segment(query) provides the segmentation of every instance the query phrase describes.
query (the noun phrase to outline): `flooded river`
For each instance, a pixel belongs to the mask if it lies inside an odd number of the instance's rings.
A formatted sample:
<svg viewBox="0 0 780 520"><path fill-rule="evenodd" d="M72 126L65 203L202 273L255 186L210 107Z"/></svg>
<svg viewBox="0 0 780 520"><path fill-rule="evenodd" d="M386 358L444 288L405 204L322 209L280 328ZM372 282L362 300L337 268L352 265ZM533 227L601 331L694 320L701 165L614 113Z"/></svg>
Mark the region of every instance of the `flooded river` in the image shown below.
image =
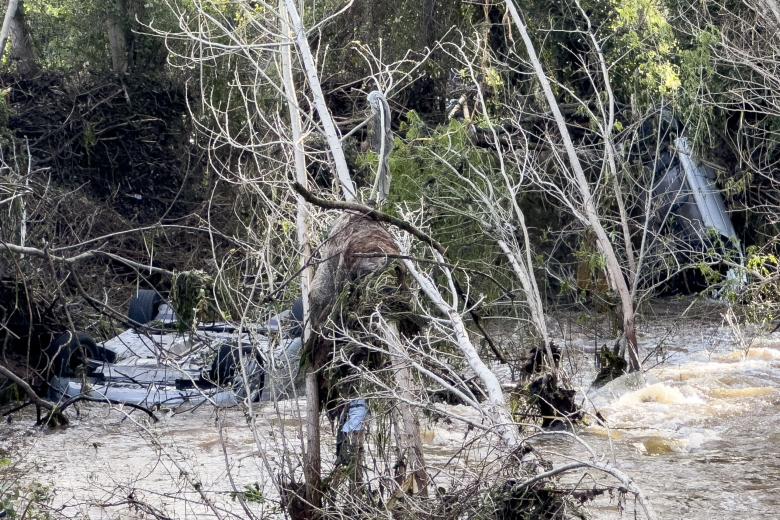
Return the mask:
<svg viewBox="0 0 780 520"><path fill-rule="evenodd" d="M608 454L618 466L630 474L650 497L660 517L672 519L749 519L780 518L780 335L762 336L747 333L739 339L730 328L722 324L716 310L713 316L674 323L663 320L653 321L644 328L643 344L665 343L669 357L662 365L649 371L642 380L623 378L598 391L588 393L593 404L607 420L610 430L594 427L587 429L582 436L599 451Z"/></svg>
<svg viewBox="0 0 780 520"><path fill-rule="evenodd" d="M594 451L636 480L662 519L749 519L780 518L780 414L780 334L760 336L747 330L738 335L719 317L722 309L715 307L694 317L677 319L678 309L643 320L640 338L643 349L662 344L665 360L641 377L627 376L596 391L588 389L593 377L594 334L564 326L565 361L582 396L606 419L607 428L592 423L578 432ZM81 406L80 415L67 429L45 432L31 426L32 414L17 415L12 423L0 426L1 485L41 486L58 514L66 518L215 518L246 518L245 506L260 518L280 515L270 468L284 465L277 458L283 444L300 452L302 400L261 404L254 427L249 429L245 415L237 409L218 413L205 407L179 413L161 412L161 423L151 426L141 414L127 414L97 405ZM423 424L423 437L431 465L446 467L448 455L460 445L467 433L454 426ZM593 518L633 518L634 504L628 503L622 514L615 498L603 497L592 505ZM569 440L544 440L541 447L559 455L559 463L576 449ZM332 460L332 436L323 438L324 460ZM248 490L249 502L238 500L233 490ZM592 483L616 484L595 474ZM330 425L323 419L323 431L330 432Z"/></svg>

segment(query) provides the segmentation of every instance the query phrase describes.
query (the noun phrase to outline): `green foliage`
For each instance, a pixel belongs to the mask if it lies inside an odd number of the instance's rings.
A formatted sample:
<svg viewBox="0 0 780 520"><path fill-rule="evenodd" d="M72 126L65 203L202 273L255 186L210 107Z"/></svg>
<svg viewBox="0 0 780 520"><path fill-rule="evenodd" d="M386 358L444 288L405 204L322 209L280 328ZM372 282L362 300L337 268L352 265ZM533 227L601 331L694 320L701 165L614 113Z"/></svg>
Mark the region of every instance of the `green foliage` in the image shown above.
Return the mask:
<svg viewBox="0 0 780 520"><path fill-rule="evenodd" d="M78 1L74 0L25 0L24 5L33 40L40 62L44 69L68 71L80 70L99 71L110 70L111 58L108 48L107 20L109 16L123 16L117 10L118 2L103 0ZM147 32L135 20L136 16L142 25L153 20L155 27L172 29L178 26L166 2L159 0L127 0L128 15L124 16L127 28L138 32L129 34L132 59L144 70L149 64L160 65L164 62L164 43L158 38L138 33Z"/></svg>
<svg viewBox="0 0 780 520"><path fill-rule="evenodd" d="M498 93L504 86L504 81L502 77L495 68L489 67L485 74L485 84Z"/></svg>
<svg viewBox="0 0 780 520"><path fill-rule="evenodd" d="M455 190L447 195L457 195L463 202L470 203L469 198L463 187L458 185L454 167L459 174L468 176L471 168L487 171L492 170L496 165L492 154L471 144L466 125L456 120L451 120L448 124L429 130L418 114L412 111L407 114L407 121L401 125L401 132L406 138L396 140L394 152L390 159L390 165L393 178L391 202L417 203L424 198Z"/></svg>
<svg viewBox="0 0 780 520"><path fill-rule="evenodd" d="M105 30L104 14L97 2L78 2L71 0L63 0L54 4L48 0L26 0L24 4L26 13L40 61L45 68L63 70L81 68L86 65L92 68L97 67L107 69L110 65L110 57L107 51L107 36Z"/></svg>
<svg viewBox="0 0 780 520"><path fill-rule="evenodd" d="M680 72L675 60L679 45L673 29L668 20L668 13L661 0L612 0L613 14L607 26L615 35L614 42L610 45L608 57L618 62L618 83L632 88L647 99L657 96L671 96L677 93L681 86Z"/></svg>
<svg viewBox="0 0 780 520"><path fill-rule="evenodd" d="M760 254L754 250L750 252L747 263L747 268L763 277L768 277L777 272L779 263L778 262L778 257L773 254Z"/></svg>
<svg viewBox="0 0 780 520"><path fill-rule="evenodd" d="M678 52L680 76L682 87L678 101L678 108L693 121L707 126L712 123L715 117L715 109L713 104L701 103L701 94L716 86L717 79L713 54L713 47L720 39L719 29L713 27L709 27L695 35L686 42L686 48L681 48Z"/></svg>
<svg viewBox="0 0 780 520"><path fill-rule="evenodd" d="M0 126L4 129L7 127L11 113L10 111L9 102L10 88L6 88L1 90L0 91Z"/></svg>
<svg viewBox="0 0 780 520"><path fill-rule="evenodd" d="M12 113L9 101L10 91L9 87L4 89L0 89L0 148L7 149L5 148L13 144L13 132L9 127L9 123Z"/></svg>
<svg viewBox="0 0 780 520"><path fill-rule="evenodd" d="M598 273L602 273L606 267L606 259L603 253L595 249L581 248L575 252L575 257L579 262L583 262L587 267L588 272L592 275Z"/></svg>
<svg viewBox="0 0 780 520"><path fill-rule="evenodd" d="M717 271L708 263L701 262L697 266L699 272L703 275L708 286L712 286L718 284L722 279L722 275Z"/></svg>
<svg viewBox="0 0 780 520"><path fill-rule="evenodd" d="M202 270L180 272L173 277L171 298L175 308L180 330L184 331L195 327L198 322L214 319L218 319L214 297L214 278Z"/></svg>
<svg viewBox="0 0 780 520"><path fill-rule="evenodd" d="M53 517L49 514L48 505L51 500L51 491L48 487L38 483L34 483L27 485L18 485L14 484L6 489L3 482L0 482L0 516L5 520L48 520Z"/></svg>
<svg viewBox="0 0 780 520"><path fill-rule="evenodd" d="M475 147L471 144L466 127L462 122L452 120L448 124L432 129L428 129L416 113L410 112L400 131L406 135L406 139L397 139L393 154L390 159L390 166L393 177L390 199L393 204L403 203L415 208L422 204L433 204L433 211L436 216L434 227L445 244L462 252L472 238L467 236L469 231L477 232L472 220L453 210L466 210L474 206L470 193L458 180L457 175L469 176L472 168L490 172L495 166L495 161L489 152Z"/></svg>
<svg viewBox="0 0 780 520"><path fill-rule="evenodd" d="M746 264L748 275L758 279L748 286L747 290L742 299L747 303L746 316L749 321L764 325L775 322L780 314L780 260L774 252L760 250L756 247L750 247L747 251L747 260Z"/></svg>
<svg viewBox="0 0 780 520"><path fill-rule="evenodd" d="M246 484L244 487L244 491L238 492L231 492L231 498L235 500L240 497L245 501L249 503L263 504L267 501L258 483L250 484Z"/></svg>
<svg viewBox="0 0 780 520"><path fill-rule="evenodd" d="M473 172L478 170L492 176L498 164L491 152L473 145L468 134L468 129L462 122L454 120L434 128L429 128L416 112L408 112L396 139L393 153L390 158L390 169L393 178L388 208L390 212L401 206L413 209L424 208L433 234L447 249L449 259L471 268L493 273L495 258L503 258L493 240L486 236L475 218L479 216L479 205L474 202L472 194L459 177L466 177L477 183L481 181ZM489 295L497 295L497 288L480 277L474 279L480 290ZM376 168L376 154L364 154L360 162L363 168Z"/></svg>

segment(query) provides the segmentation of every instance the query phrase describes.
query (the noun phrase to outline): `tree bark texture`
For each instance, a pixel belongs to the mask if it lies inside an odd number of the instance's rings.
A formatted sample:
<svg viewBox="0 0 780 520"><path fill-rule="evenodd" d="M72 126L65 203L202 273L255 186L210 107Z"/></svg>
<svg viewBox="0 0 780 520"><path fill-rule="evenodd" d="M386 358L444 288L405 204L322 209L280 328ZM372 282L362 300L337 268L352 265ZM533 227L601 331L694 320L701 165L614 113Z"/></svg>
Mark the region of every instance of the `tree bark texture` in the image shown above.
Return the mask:
<svg viewBox="0 0 780 520"><path fill-rule="evenodd" d="M123 74L127 72L129 67L128 42L129 24L126 0L114 0L113 5L109 8L106 21L107 34L112 62L112 71L118 74Z"/></svg>
<svg viewBox="0 0 780 520"><path fill-rule="evenodd" d="M402 487L412 479L409 486L409 492L427 496L428 476L424 459L418 419L411 404L415 399L415 390L418 386L413 376L413 372L409 364L404 361L405 355L400 346L401 339L398 324L395 320L389 320L385 331L387 342L391 351L392 367L396 377L397 388L400 393L401 400L397 404L396 409L400 420L397 444L399 455L396 465L398 470L397 479Z"/></svg>
<svg viewBox="0 0 780 520"><path fill-rule="evenodd" d="M351 201L356 198L356 190L351 178L339 136L324 97L316 65L308 41L305 29L294 0L285 0L287 11L291 21L296 43L301 59L305 74L312 92L313 101L319 117L334 161L338 179L340 184L344 200Z"/></svg>
<svg viewBox="0 0 780 520"><path fill-rule="evenodd" d="M23 76L29 76L35 74L39 69L32 37L25 17L23 0L16 0L16 10L11 10L11 3L6 14L6 18L11 17L8 21L8 33L12 43L12 47L10 53L10 61L16 64L18 72Z"/></svg>

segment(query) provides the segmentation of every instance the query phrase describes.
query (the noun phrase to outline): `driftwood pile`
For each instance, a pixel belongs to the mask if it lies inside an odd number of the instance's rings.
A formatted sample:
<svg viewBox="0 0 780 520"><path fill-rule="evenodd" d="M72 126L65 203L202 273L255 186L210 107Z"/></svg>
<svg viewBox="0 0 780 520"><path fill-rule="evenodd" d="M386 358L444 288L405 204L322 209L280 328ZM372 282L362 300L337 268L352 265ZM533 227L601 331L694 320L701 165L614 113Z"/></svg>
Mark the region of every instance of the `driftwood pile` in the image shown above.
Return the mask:
<svg viewBox="0 0 780 520"><path fill-rule="evenodd" d="M114 258L170 270L204 267L201 249L209 240L207 233L193 231L203 223L202 193L212 193L200 175L202 168L190 121L184 87L162 76L135 74L129 76L46 73L24 78L9 74L0 75L0 198L5 200L6 217L0 219L0 241L27 246L60 258L85 257L77 262L48 261L45 253L20 255L0 246L0 356L21 355L19 367L38 368L37 358L53 336L73 327L80 331L99 322L94 317L106 314L121 321L124 317L123 306L135 286L154 286L167 291L171 280L157 271L139 276L138 269ZM144 226L174 220L176 227L151 229ZM90 251L109 252L113 255L89 255ZM218 251L225 241L218 238ZM149 245L154 252L150 260Z"/></svg>
<svg viewBox="0 0 780 520"><path fill-rule="evenodd" d="M6 134L14 137L17 144L17 155L26 156L28 144L33 169L45 169L55 183L82 188L87 195L106 201L125 216L141 221L151 220L166 210L174 200L185 200L190 193L179 191L186 176L197 168L198 162L188 115L186 94L182 86L162 77L138 75L119 76L69 75L47 73L29 78L21 78L8 75L0 76L0 88L4 94L2 113L6 126ZM180 204L174 211L182 214L187 208Z"/></svg>

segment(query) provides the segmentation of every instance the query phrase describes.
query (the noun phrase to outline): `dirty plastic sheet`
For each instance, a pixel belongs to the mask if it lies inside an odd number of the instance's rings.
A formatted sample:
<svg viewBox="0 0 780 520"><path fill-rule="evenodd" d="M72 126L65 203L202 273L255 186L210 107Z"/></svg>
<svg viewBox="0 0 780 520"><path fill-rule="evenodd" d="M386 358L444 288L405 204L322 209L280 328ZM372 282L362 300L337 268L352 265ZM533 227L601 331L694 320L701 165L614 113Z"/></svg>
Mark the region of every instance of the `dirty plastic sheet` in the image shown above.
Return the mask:
<svg viewBox="0 0 780 520"><path fill-rule="evenodd" d="M351 402L349 406L347 421L342 428L343 433L350 433L360 431L362 431L365 420L368 414L368 407L365 399L358 399Z"/></svg>

